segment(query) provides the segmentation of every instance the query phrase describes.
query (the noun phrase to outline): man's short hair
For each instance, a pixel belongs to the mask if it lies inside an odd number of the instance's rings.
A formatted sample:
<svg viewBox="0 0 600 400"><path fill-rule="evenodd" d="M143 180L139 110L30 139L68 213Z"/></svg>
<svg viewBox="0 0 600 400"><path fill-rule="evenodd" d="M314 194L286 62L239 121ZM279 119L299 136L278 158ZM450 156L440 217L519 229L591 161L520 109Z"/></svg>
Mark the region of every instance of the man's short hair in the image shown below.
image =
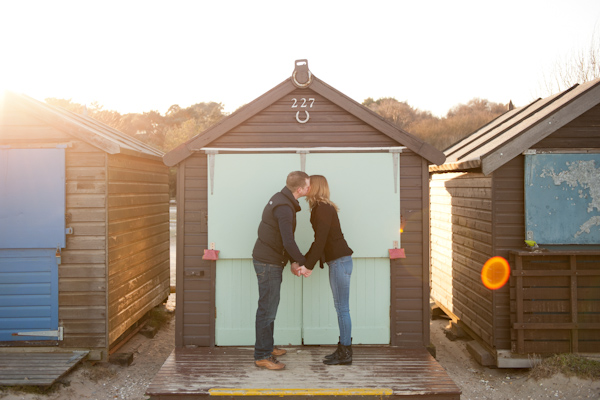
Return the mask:
<svg viewBox="0 0 600 400"><path fill-rule="evenodd" d="M302 171L294 171L289 173L286 180L286 187L293 193L299 188L303 188L306 184L306 180L309 179L309 175Z"/></svg>

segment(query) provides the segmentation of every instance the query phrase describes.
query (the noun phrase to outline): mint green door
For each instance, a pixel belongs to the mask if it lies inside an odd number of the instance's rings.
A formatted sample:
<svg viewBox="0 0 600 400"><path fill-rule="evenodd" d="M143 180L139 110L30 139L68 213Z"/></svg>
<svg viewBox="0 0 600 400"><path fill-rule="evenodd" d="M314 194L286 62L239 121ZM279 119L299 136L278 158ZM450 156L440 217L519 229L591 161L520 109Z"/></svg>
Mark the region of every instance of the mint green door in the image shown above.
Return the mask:
<svg viewBox="0 0 600 400"><path fill-rule="evenodd" d="M388 344L390 340L390 317L389 313L390 301L390 264L389 259L379 258L353 258L353 271L351 279L350 298L350 311L352 323L352 335L354 344ZM324 269L316 268L311 276L303 281L303 318L302 323L303 343L308 345L327 344L337 344L339 335L338 324L328 277L329 270L326 265Z"/></svg>
<svg viewBox="0 0 600 400"><path fill-rule="evenodd" d="M340 219L345 237L354 252L350 302L354 344L385 344L390 342L390 266L387 249L400 240L400 215L399 190L395 184L393 156L387 153L306 154L305 162L307 174L323 174L329 181L332 199L340 208ZM301 169L301 156L297 154L218 154L209 165L208 222L209 240L220 253L216 268L216 307L215 340L217 345L253 345L255 316L258 298L258 289L251 257L262 210L270 197L283 188L287 174L292 171ZM281 299L275 324L275 343L279 345L320 344L335 344L338 339L338 328L328 276L328 267L321 269L317 266L309 279L292 276L288 266L284 270L281 291ZM298 225L295 236L301 251L306 253L314 237L310 224L308 205L303 198L299 200L303 210L297 214Z"/></svg>
<svg viewBox="0 0 600 400"><path fill-rule="evenodd" d="M216 307L217 311L215 339L217 345L254 345L255 339L255 317L258 300L258 284L251 257L246 259L234 259L218 260L216 270ZM285 268L281 289L281 298L276 320L275 343L280 345L287 344L302 344L302 280L289 273L289 267Z"/></svg>

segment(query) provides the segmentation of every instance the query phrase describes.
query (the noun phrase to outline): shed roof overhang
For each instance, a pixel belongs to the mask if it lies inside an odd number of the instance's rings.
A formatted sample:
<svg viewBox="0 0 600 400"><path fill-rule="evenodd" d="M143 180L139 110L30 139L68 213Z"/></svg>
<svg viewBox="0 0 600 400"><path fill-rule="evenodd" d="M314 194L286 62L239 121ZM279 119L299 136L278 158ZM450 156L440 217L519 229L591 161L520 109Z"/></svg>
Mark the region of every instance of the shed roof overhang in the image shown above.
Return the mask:
<svg viewBox="0 0 600 400"><path fill-rule="evenodd" d="M10 92L6 92L4 101L10 101L25 112L67 134L83 141L109 154L125 154L155 160L161 160L164 153L128 135L116 130L111 127L89 117L77 114L64 109L46 104L25 95Z"/></svg>
<svg viewBox="0 0 600 400"><path fill-rule="evenodd" d="M477 159L472 160L468 160L459 162L455 162L445 163L441 165L429 165L429 172L455 172L469 170L477 169L481 168L481 160Z"/></svg>
<svg viewBox="0 0 600 400"><path fill-rule="evenodd" d="M333 88L311 74L310 83L305 86L326 98L330 101L374 128L426 159L427 161L438 165L443 163L445 159L444 154L432 146L393 125L377 114ZM205 147L235 127L263 110L286 95L297 89L292 76L266 93L219 122L215 125L167 153L163 158L164 163L169 166L177 165L195 152Z"/></svg>
<svg viewBox="0 0 600 400"><path fill-rule="evenodd" d="M429 166L430 172L444 172L471 169L479 169L487 176L505 164L534 146L542 140L547 137L600 103L600 78L580 85L576 85L564 91L541 100L536 100L528 106L510 111L488 124L474 132L445 151L449 161L441 166Z"/></svg>

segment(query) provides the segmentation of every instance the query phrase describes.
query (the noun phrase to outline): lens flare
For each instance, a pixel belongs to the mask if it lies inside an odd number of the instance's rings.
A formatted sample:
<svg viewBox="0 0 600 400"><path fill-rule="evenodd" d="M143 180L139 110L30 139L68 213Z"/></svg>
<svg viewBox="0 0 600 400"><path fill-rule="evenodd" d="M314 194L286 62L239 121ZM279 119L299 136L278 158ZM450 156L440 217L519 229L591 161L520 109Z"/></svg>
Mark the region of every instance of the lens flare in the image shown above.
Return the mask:
<svg viewBox="0 0 600 400"><path fill-rule="evenodd" d="M486 288L493 290L499 289L505 285L510 276L510 267L508 261L502 257L497 256L489 259L484 265L481 272L481 276L482 282Z"/></svg>

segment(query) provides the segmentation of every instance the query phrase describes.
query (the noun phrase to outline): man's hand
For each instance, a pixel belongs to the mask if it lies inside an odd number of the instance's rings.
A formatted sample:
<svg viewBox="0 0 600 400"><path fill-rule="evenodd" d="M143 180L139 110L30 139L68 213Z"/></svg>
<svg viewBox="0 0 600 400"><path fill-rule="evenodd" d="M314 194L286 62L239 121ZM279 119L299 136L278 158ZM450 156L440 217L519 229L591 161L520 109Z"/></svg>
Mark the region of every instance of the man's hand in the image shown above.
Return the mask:
<svg viewBox="0 0 600 400"><path fill-rule="evenodd" d="M307 278L312 274L312 270L308 269L304 266L300 266L298 269L299 274L298 276L302 275Z"/></svg>
<svg viewBox="0 0 600 400"><path fill-rule="evenodd" d="M300 276L299 269L300 267L298 263L295 262L291 264L291 270L292 274L296 276Z"/></svg>

